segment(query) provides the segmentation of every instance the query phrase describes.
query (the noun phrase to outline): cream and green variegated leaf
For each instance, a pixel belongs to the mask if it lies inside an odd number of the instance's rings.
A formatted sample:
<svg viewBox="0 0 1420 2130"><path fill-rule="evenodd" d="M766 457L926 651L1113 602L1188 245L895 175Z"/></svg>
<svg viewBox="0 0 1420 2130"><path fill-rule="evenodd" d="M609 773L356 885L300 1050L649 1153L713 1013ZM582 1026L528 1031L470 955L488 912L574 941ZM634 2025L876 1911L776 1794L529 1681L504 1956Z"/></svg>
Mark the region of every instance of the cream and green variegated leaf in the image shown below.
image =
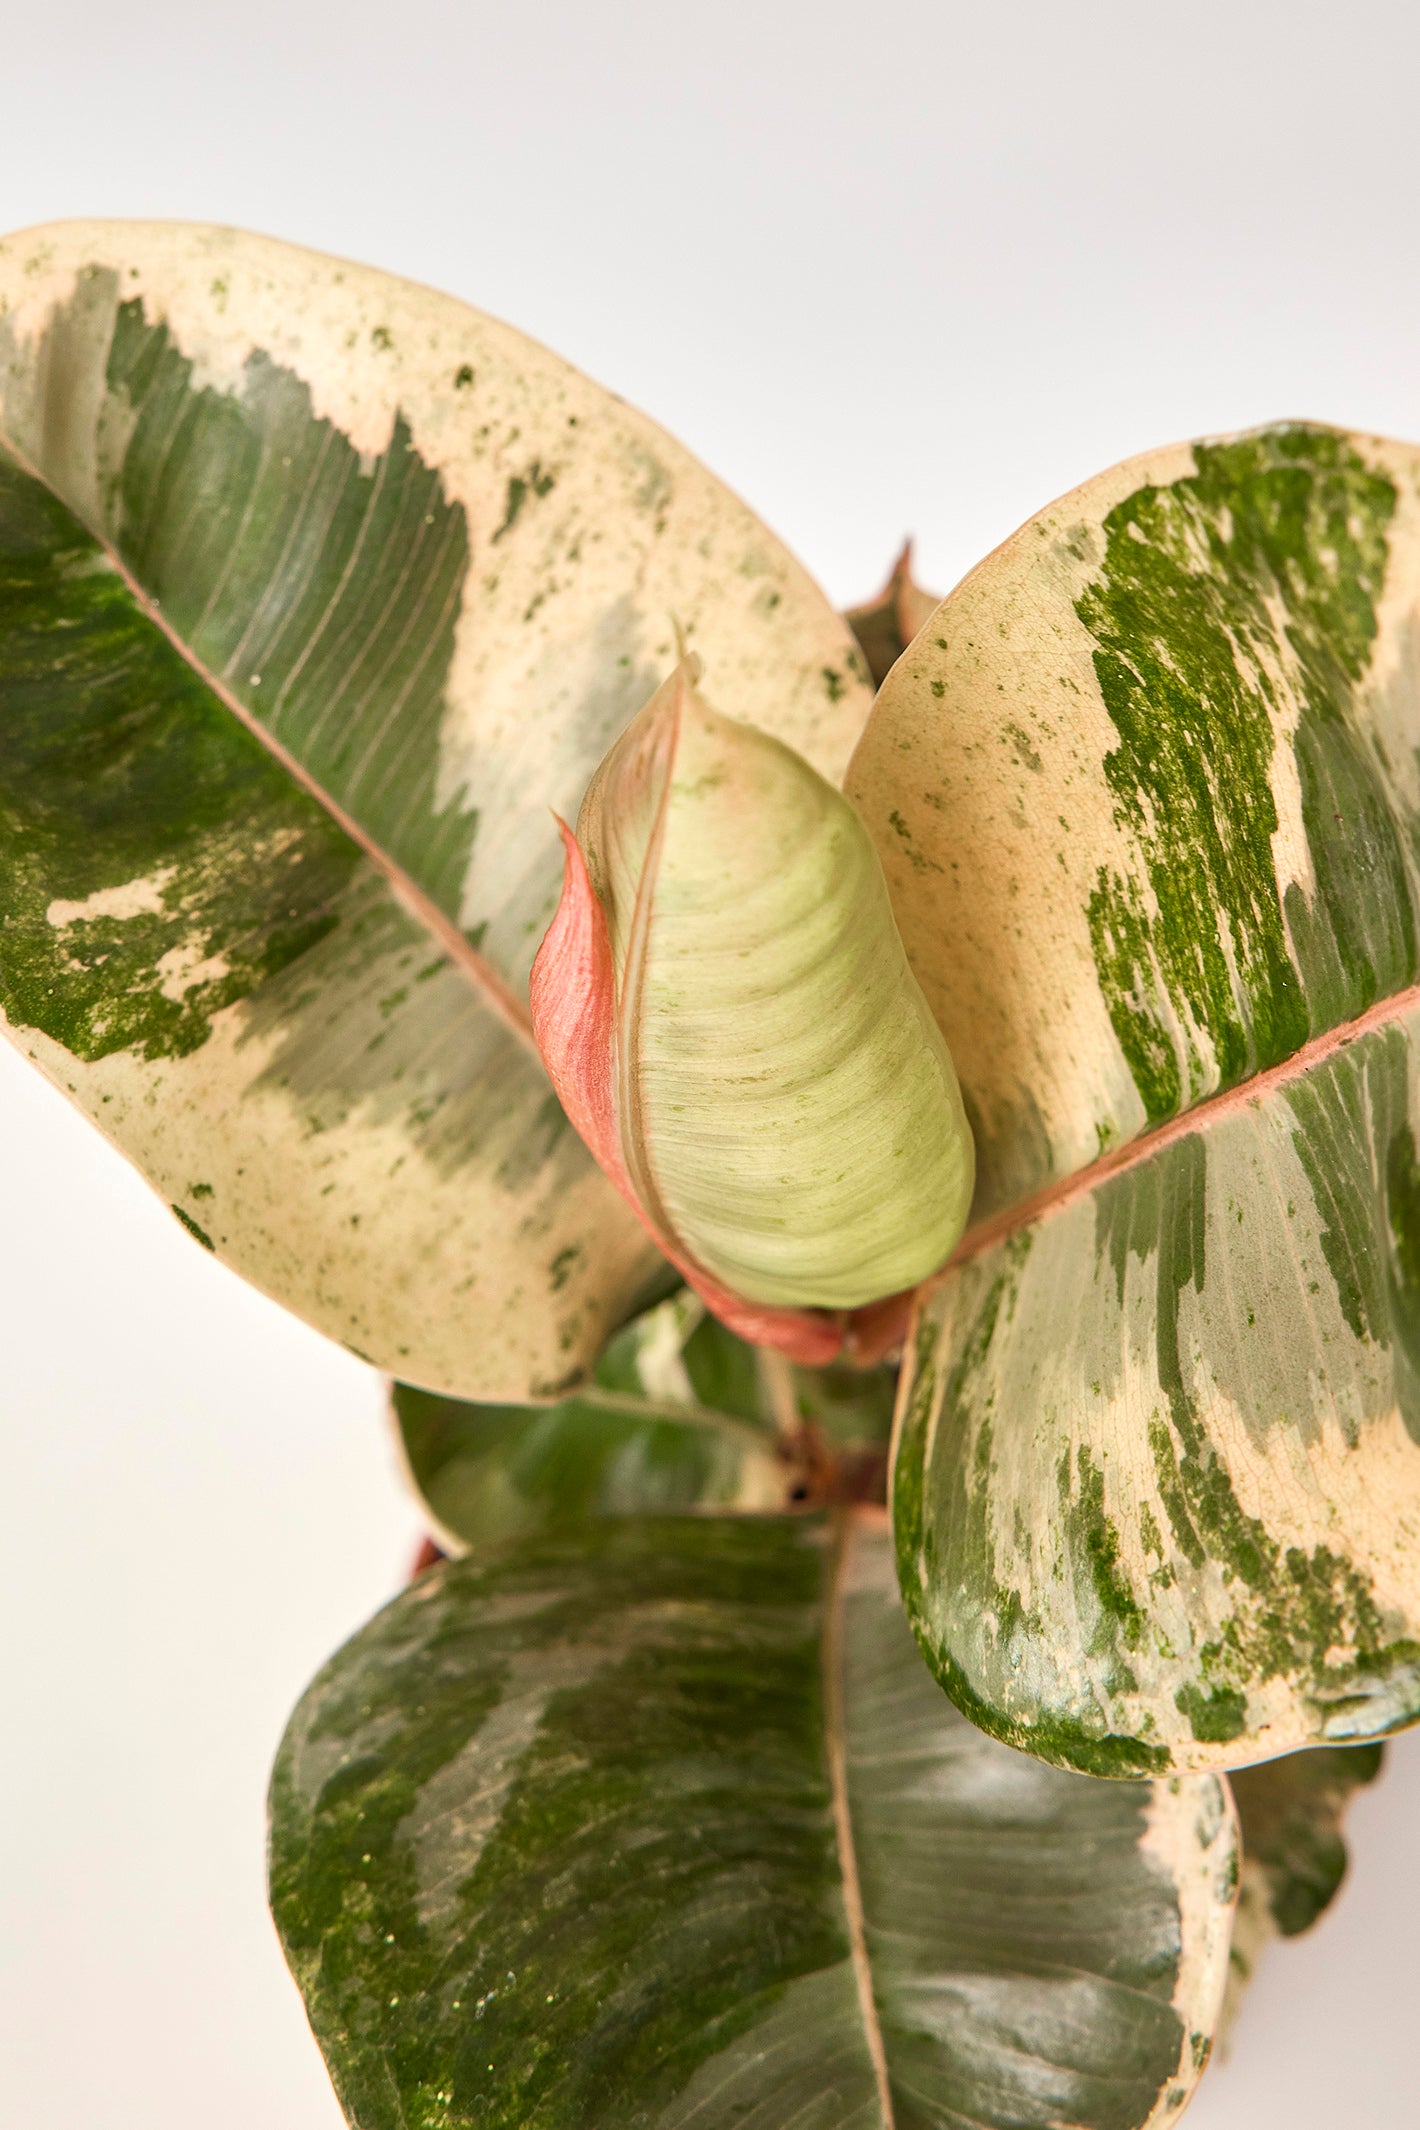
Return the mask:
<svg viewBox="0 0 1420 2130"><path fill-rule="evenodd" d="M1311 1928L1330 1905L1344 1880L1348 1859L1341 1828L1352 1797L1380 1775L1385 1749L1380 1743L1348 1748L1321 1748L1290 1755L1233 1773L1230 1783L1240 1822L1242 1864L1230 1954L1229 1978L1222 2027L1229 2027L1242 1993L1269 1939L1296 1936Z"/></svg>
<svg viewBox="0 0 1420 2130"><path fill-rule="evenodd" d="M541 1397L578 1378L659 1262L566 1126L529 1036L525 975L560 884L554 805L572 809L608 743L674 661L676 623L701 656L714 694L839 774L869 698L851 634L753 516L649 422L522 337L445 296L263 239L183 226L76 222L0 242L0 510L4 510L0 691L0 866L4 874L0 1006L9 1033L141 1167L190 1228L265 1290L380 1364L450 1393Z"/></svg>
<svg viewBox="0 0 1420 2130"><path fill-rule="evenodd" d="M647 1312L617 1334L599 1358L588 1388L546 1407L479 1404L445 1398L399 1382L393 1388L393 1413L402 1461L444 1552L453 1554L577 1525L590 1517L717 1510L772 1511L833 1499L881 1499L895 1386L893 1370L806 1369L738 1339L684 1291Z"/></svg>
<svg viewBox="0 0 1420 2130"><path fill-rule="evenodd" d="M904 1400L896 1508L904 1592L925 1649L951 1692L1001 1735L1068 1764L1115 1771L1244 1763L1298 1746L1375 1736L1420 1714L1420 1173L1416 1166L1416 886L1420 849L1420 454L1409 447L1295 425L1154 454L1102 476L1027 524L940 606L886 682L847 780L881 848L912 965L951 1044L977 1134L981 1187L957 1264L923 1304Z"/></svg>
<svg viewBox="0 0 1420 2130"><path fill-rule="evenodd" d="M909 957L951 1048L977 1135L979 1216L1007 1207L1219 1090L1238 1085L1416 982L1420 861L1420 447L1296 424L1157 451L1109 470L1033 518L972 572L923 626L881 690L846 783L879 846Z"/></svg>
<svg viewBox="0 0 1420 2130"><path fill-rule="evenodd" d="M922 1299L903 1374L893 1493L904 1600L932 1664L958 1702L996 1734L1049 1758L1102 1773L1245 1764L1309 1744L1358 1742L1412 1722L1420 1711L1420 1103L1416 1069L1420 1006L1400 1019L1200 1110L1106 1176L1092 1176L994 1241L988 1231Z"/></svg>
<svg viewBox="0 0 1420 2130"><path fill-rule="evenodd" d="M711 700L786 740L837 783L867 711L868 682L849 629L756 517L656 425L520 333L451 298L371 269L242 232L181 224L78 222L33 229L0 242L0 429L84 522L104 538L190 653L519 988L558 900L562 858L550 808L571 814L606 748L675 662L676 627L702 660Z"/></svg>
<svg viewBox="0 0 1420 2130"><path fill-rule="evenodd" d="M440 1567L413 1586L330 1662L296 1709L272 1781L273 1913L350 2123L360 2130L617 2130L630 2121L667 2130L963 2130L1128 2130L1177 2118L1205 2062L1224 1980L1237 1859L1231 1803L1216 1777L1103 1785L1038 1765L988 1740L954 1712L922 1667L896 1601L886 1532L854 1521L835 1546L819 1518L617 1520Z"/></svg>
<svg viewBox="0 0 1420 2130"><path fill-rule="evenodd" d="M12 1039L128 1153L196 1237L255 1283L364 1356L444 1388L539 1396L575 1378L657 1262L568 1127L518 1017L494 1008L466 968L461 935L423 925L368 853L234 716L154 623L97 542L47 488L0 453L0 1000Z"/></svg>

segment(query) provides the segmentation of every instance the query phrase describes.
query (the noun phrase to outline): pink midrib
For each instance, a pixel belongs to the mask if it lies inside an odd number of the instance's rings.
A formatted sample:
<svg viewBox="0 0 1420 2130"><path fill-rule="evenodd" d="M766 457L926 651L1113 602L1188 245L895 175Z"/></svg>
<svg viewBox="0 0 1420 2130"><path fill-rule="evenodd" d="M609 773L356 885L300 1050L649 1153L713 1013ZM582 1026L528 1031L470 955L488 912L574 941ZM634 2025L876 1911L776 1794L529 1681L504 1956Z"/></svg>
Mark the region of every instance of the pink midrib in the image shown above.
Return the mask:
<svg viewBox="0 0 1420 2130"><path fill-rule="evenodd" d="M1376 1003L1359 1016L1317 1036L1277 1064L1201 1102L1197 1105L969 1229L937 1279L988 1251L1013 1234L1061 1212L1111 1178L1143 1164L1174 1143L1248 1107L1258 1106L1274 1089L1296 1079L1367 1034L1395 1024L1420 1005L1420 983Z"/></svg>

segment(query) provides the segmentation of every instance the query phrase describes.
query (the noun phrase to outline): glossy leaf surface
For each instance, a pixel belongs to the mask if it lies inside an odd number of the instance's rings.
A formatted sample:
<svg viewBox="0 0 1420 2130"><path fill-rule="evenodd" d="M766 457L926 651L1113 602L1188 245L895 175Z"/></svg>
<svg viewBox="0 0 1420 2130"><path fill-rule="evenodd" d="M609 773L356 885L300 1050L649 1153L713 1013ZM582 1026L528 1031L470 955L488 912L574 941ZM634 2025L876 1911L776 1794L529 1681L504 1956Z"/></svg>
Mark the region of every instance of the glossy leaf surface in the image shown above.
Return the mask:
<svg viewBox="0 0 1420 2130"><path fill-rule="evenodd" d="M801 1369L737 1339L687 1293L655 1307L615 1336L598 1361L589 1390L550 1407L478 1405L396 1384L392 1399L403 1459L445 1549L454 1554L577 1524L589 1517L718 1509L781 1510L802 1502L881 1497L895 1384L892 1370Z"/></svg>
<svg viewBox="0 0 1420 2130"><path fill-rule="evenodd" d="M886 1539L862 1531L836 1556L815 1520L712 1519L609 1523L585 1537L447 1565L424 1577L331 1662L293 1717L273 1782L272 1880L276 1919L349 2118L363 2130L458 2130L461 2125L788 2125L1014 2130L1065 2123L1116 2130L1173 2119L1197 2079L1221 1990L1235 1857L1232 1811L1215 1779L1105 1786L1041 1767L990 1742L955 1714L921 1666L895 1600Z"/></svg>
<svg viewBox="0 0 1420 2130"><path fill-rule="evenodd" d="M710 682L837 777L868 699L851 636L751 514L650 423L514 332L449 299L358 267L230 231L102 222L31 231L0 244L0 764L4 884L0 1006L11 1035L143 1169L191 1229L261 1287L379 1363L450 1391L540 1396L577 1377L657 1263L645 1239L564 1124L531 1040L524 992L531 955L557 900L561 858L550 807L573 808L605 747L674 661L674 615L704 660Z"/></svg>
<svg viewBox="0 0 1420 2130"><path fill-rule="evenodd" d="M951 1692L1000 1735L1063 1762L1109 1772L1244 1763L1311 1743L1373 1737L1420 1714L1420 1328L1416 910L1420 908L1420 453L1368 438L1294 426L1163 452L1113 470L1035 518L946 600L887 681L848 781L882 849L910 957L956 1054L982 1160L976 1227L920 1314L898 1463L897 1523L904 1593L925 1650Z"/></svg>

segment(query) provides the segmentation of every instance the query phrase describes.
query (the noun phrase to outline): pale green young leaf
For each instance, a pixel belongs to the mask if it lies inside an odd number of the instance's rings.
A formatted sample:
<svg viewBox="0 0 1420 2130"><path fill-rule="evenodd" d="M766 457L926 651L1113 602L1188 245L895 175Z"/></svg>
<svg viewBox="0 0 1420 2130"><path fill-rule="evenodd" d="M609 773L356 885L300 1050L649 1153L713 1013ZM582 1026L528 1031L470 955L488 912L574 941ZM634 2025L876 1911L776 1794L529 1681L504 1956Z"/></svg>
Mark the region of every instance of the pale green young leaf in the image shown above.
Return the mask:
<svg viewBox="0 0 1420 2130"><path fill-rule="evenodd" d="M1106 1786L1046 1768L1001 1748L961 1720L922 1668L896 1602L886 1535L858 1526L835 1553L815 1519L623 1520L435 1569L364 1630L322 1672L293 1716L272 1783L272 1897L277 1923L349 2120L361 2130L527 2130L810 2125L820 2130L1127 2129L1174 2120L1205 2061L1224 1977L1237 1848L1230 1803L1214 1777Z"/></svg>
<svg viewBox="0 0 1420 2130"><path fill-rule="evenodd" d="M922 1313L904 1397L896 1509L904 1594L929 1657L951 1692L1000 1735L1074 1765L1120 1770L1244 1763L1311 1743L1373 1737L1420 1714L1420 1181L1415 1036L1420 853L1420 451L1331 430L1293 425L1155 454L1102 476L1032 520L943 603L887 680L847 781L882 851L910 959L954 1051L981 1158L976 1224Z"/></svg>
<svg viewBox="0 0 1420 2130"><path fill-rule="evenodd" d="M972 1191L972 1146L950 1057L903 955L877 856L852 806L810 764L775 737L720 714L699 693L689 664L676 672L621 736L591 781L577 825L592 884L605 910L615 974L617 1128L627 1174L655 1226L732 1293L772 1306L853 1309L910 1288L941 1264L960 1234Z"/></svg>
<svg viewBox="0 0 1420 2130"><path fill-rule="evenodd" d="M573 808L604 749L674 661L677 620L725 695L837 777L868 695L850 633L753 516L652 424L521 336L455 301L374 272L237 232L168 225L76 222L0 242L0 918L0 1012L14 1040L129 1154L199 1237L269 1293L379 1363L450 1392L540 1397L579 1377L659 1261L565 1125L527 1031L526 970L558 895L560 860L551 807Z"/></svg>

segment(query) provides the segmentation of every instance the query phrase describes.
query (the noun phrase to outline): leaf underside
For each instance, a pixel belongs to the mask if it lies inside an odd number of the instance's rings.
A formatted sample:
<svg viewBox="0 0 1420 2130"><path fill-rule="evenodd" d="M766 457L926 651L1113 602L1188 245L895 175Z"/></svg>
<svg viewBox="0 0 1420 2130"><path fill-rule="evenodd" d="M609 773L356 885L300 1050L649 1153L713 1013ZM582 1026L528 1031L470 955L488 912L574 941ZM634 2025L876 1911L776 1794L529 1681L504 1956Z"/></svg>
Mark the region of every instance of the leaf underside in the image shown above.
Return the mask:
<svg viewBox="0 0 1420 2130"><path fill-rule="evenodd" d="M293 1717L272 1784L272 1889L277 1922L350 2121L362 2130L456 2130L463 2124L815 2125L832 2130L883 2122L876 2054L896 2124L1024 2130L1065 2121L1112 2130L1173 2118L1201 2069L1222 1984L1236 1856L1230 1806L1214 1777L1107 1786L1045 1768L991 1742L957 1716L921 1666L895 1600L886 1533L858 1528L835 1550L817 1519L625 1521L435 1569L364 1630L321 1674ZM842 1706L842 1791L861 1912L845 1883L826 1707Z"/></svg>
<svg viewBox="0 0 1420 2130"><path fill-rule="evenodd" d="M1420 1182L1416 1064L1420 816L1420 455L1409 447L1294 425L1156 454L1104 475L1033 520L943 603L886 683L847 780L881 848L913 965L952 1046L979 1141L978 1231L921 1307L905 1391L894 1510L904 1595L926 1654L952 1694L999 1735L1063 1763L1109 1773L1242 1764L1307 1744L1374 1737L1420 1714Z"/></svg>
<svg viewBox="0 0 1420 2130"><path fill-rule="evenodd" d="M779 732L836 778L861 722L868 691L850 634L776 542L669 438L540 348L463 305L385 276L231 231L104 223L63 225L0 242L0 1014L14 1040L131 1156L191 1230L266 1291L365 1355L436 1388L480 1396L544 1396L579 1377L659 1262L566 1125L530 1041L525 973L557 897L560 863L551 807L571 811L605 747L674 661L678 619L726 706Z"/></svg>

